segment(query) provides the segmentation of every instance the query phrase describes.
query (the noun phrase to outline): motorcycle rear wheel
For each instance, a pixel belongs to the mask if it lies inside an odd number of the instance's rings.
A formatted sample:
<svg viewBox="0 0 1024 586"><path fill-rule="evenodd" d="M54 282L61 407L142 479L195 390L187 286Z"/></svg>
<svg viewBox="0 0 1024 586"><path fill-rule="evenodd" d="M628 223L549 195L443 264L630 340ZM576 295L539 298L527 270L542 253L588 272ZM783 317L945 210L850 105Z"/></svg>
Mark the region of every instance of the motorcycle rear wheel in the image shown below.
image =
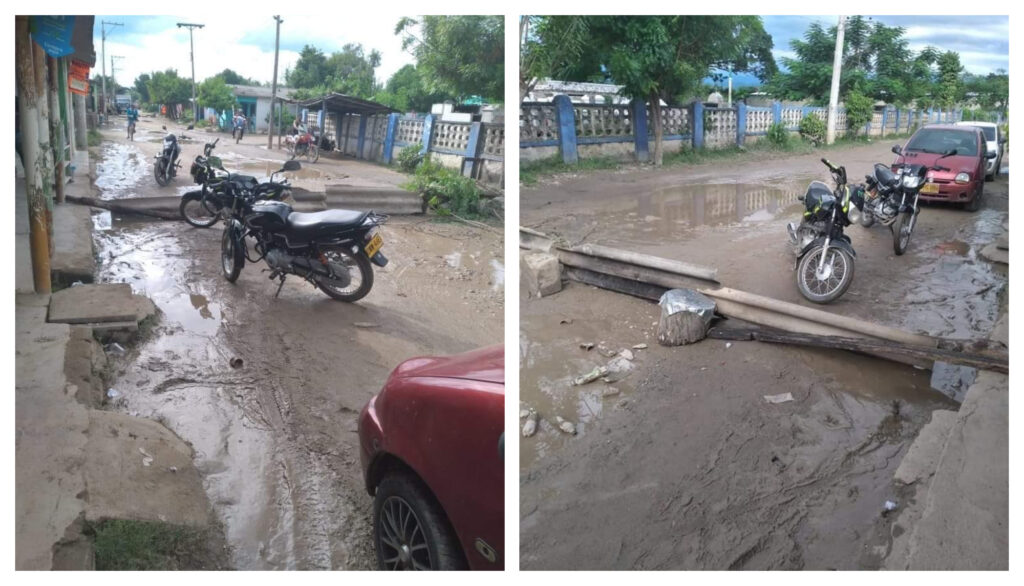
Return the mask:
<svg viewBox="0 0 1024 586"><path fill-rule="evenodd" d="M891 227L893 238L893 246L895 255L903 255L908 248L912 233L913 227L911 220L913 216L913 212L903 212L896 218Z"/></svg>
<svg viewBox="0 0 1024 586"><path fill-rule="evenodd" d="M214 212L209 208L214 207L211 202L204 202L202 192L189 192L182 196L179 210L183 219L189 224L195 227L206 228L213 226L220 218L219 213Z"/></svg>
<svg viewBox="0 0 1024 586"><path fill-rule="evenodd" d="M364 253L353 254L349 248L341 246L322 247L322 251L328 262L343 265L348 269L350 280L346 286L339 287L337 281L321 276L314 277L317 285L324 293L336 300L350 302L354 302L366 296L372 288L374 279L371 263Z"/></svg>
<svg viewBox="0 0 1024 586"><path fill-rule="evenodd" d="M811 302L822 304L829 303L839 298L845 293L852 283L854 275L854 261L852 256L845 250L835 247L830 247L827 252L826 263L826 274L823 279L819 279L817 274L818 262L822 254L826 252L822 246L809 252L800 259L797 270L797 283L800 293Z"/></svg>
<svg viewBox="0 0 1024 586"><path fill-rule="evenodd" d="M222 271L226 280L233 283L236 281L244 265L245 261L244 250L238 244L232 233L230 225L225 227L222 237L221 252L221 259Z"/></svg>
<svg viewBox="0 0 1024 586"><path fill-rule="evenodd" d="M320 153L319 147L311 143L307 148L306 154L307 162L314 163L318 161Z"/></svg>

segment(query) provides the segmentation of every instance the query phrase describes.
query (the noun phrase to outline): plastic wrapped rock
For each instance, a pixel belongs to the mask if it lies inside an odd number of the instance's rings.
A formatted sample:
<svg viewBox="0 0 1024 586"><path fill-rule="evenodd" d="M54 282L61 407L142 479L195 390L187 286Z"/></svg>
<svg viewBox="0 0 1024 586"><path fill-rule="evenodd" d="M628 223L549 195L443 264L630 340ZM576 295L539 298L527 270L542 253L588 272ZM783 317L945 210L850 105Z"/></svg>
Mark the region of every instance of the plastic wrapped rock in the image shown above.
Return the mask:
<svg viewBox="0 0 1024 586"><path fill-rule="evenodd" d="M666 346L676 346L693 343L704 339L714 315L716 304L712 299L692 289L673 289L664 293L660 299L661 315L658 326L658 342Z"/></svg>

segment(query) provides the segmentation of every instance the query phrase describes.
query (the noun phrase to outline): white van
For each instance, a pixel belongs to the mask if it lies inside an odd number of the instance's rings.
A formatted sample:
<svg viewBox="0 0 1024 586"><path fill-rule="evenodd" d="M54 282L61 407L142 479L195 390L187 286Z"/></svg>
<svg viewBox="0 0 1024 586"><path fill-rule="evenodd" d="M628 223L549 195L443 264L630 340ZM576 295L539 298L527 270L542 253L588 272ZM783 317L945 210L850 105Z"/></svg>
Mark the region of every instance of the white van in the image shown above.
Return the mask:
<svg viewBox="0 0 1024 586"><path fill-rule="evenodd" d="M969 121L960 121L955 125L966 126L973 126L981 129L986 139L988 153L995 152L997 156L993 159L988 159L986 165L986 180L991 181L998 175L1001 168L1003 153L1003 147L1005 140L997 124L991 122Z"/></svg>

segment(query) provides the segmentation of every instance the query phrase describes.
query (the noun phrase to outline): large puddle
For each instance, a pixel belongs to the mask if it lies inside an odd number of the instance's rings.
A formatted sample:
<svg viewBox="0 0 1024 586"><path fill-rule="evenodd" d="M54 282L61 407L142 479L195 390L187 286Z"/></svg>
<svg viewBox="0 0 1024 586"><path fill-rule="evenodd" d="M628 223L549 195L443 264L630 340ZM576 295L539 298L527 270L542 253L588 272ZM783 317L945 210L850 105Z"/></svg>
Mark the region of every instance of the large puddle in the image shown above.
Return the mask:
<svg viewBox="0 0 1024 586"><path fill-rule="evenodd" d="M101 153L101 158L96 167L97 177L94 184L101 189L100 199L118 199L137 196L138 184L151 175L153 162L151 158L146 157L139 148L133 145L111 142L104 142Z"/></svg>

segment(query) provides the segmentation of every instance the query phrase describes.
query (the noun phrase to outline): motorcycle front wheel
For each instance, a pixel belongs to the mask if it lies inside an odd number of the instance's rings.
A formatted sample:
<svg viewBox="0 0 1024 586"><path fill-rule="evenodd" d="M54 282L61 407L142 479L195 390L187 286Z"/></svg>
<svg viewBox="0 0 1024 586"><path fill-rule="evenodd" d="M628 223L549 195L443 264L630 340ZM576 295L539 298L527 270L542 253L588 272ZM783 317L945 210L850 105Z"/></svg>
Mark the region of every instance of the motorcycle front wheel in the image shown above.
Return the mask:
<svg viewBox="0 0 1024 586"><path fill-rule="evenodd" d="M913 229L913 212L903 212L896 218L891 227L893 238L893 247L895 255L903 255L908 247L911 237Z"/></svg>
<svg viewBox="0 0 1024 586"><path fill-rule="evenodd" d="M308 162L313 163L317 162L319 158L320 150L316 145L311 144L307 147L306 156Z"/></svg>
<svg viewBox="0 0 1024 586"><path fill-rule="evenodd" d="M166 186L169 182L169 178L166 169L166 165L162 159L158 159L154 164L154 177L160 186Z"/></svg>
<svg viewBox="0 0 1024 586"><path fill-rule="evenodd" d="M232 233L231 226L227 225L223 231L221 249L221 257L222 271L226 279L232 283L236 281L244 265L245 260L244 251Z"/></svg>
<svg viewBox="0 0 1024 586"><path fill-rule="evenodd" d="M852 256L846 251L840 248L831 247L826 251L822 246L809 252L800 259L797 270L797 283L800 293L811 302L822 304L829 303L842 296L852 283L854 275L854 261ZM823 269L819 271L818 265L822 254L826 255Z"/></svg>
<svg viewBox="0 0 1024 586"><path fill-rule="evenodd" d="M202 192L188 192L182 196L179 210L183 219L189 224L195 227L206 228L214 225L219 219L219 213L210 209L216 207L210 202L204 202Z"/></svg>
<svg viewBox="0 0 1024 586"><path fill-rule="evenodd" d="M354 302L366 296L373 286L374 276L370 261L362 252L354 254L349 248L341 246L331 246L320 249L334 274L338 274L337 278L322 276L315 277L317 285L324 293L336 300L350 302ZM345 271L345 275L340 275L340 271Z"/></svg>

